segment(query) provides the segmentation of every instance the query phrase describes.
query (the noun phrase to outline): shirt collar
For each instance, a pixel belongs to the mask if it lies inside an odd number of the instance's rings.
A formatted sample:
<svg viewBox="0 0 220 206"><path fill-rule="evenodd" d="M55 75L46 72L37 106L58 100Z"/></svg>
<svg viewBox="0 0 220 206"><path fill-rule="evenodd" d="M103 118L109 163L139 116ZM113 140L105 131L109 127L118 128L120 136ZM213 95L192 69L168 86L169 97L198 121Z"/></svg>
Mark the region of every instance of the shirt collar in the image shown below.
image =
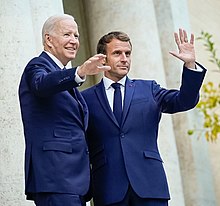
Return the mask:
<svg viewBox="0 0 220 206"><path fill-rule="evenodd" d="M43 51L46 53L47 53L47 55L59 66L62 70L64 67L64 65L60 62L61 61L57 59L54 55L47 51Z"/></svg>
<svg viewBox="0 0 220 206"><path fill-rule="evenodd" d="M108 78L104 76L103 79L104 86L107 91L110 87L112 83L116 83L115 82ZM124 87L125 87L126 77L127 76L123 77L120 81L116 82L119 83Z"/></svg>

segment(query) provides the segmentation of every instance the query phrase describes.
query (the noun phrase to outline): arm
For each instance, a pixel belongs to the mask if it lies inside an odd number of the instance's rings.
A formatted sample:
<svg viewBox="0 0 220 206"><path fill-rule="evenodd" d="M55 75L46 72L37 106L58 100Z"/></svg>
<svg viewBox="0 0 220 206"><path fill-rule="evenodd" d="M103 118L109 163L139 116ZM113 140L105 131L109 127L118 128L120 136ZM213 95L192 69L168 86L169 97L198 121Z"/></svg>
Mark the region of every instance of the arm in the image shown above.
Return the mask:
<svg viewBox="0 0 220 206"><path fill-rule="evenodd" d="M164 88L161 88L158 84L154 83L152 86L154 98L157 103L161 108L161 112L166 113L173 113L185 111L189 110L195 107L199 100L199 91L200 89L205 76L206 70L203 66L196 63L201 69L202 67L202 72L196 72L192 70L185 67L183 67L182 79L180 88L179 90L173 89L168 90Z"/></svg>
<svg viewBox="0 0 220 206"><path fill-rule="evenodd" d="M61 92L78 86L78 84L75 80L75 76L76 68L65 70L56 69L51 63L44 58L38 57L36 57L30 61L26 67L24 72L25 78L29 87L30 91L37 96L41 97L45 97L53 95L59 92Z"/></svg>
<svg viewBox="0 0 220 206"><path fill-rule="evenodd" d="M176 33L174 33L175 41L177 45L179 50L178 52L172 51L169 53L171 54L184 62L181 86L179 90L167 90L159 87L158 85L153 87L153 91L155 99L161 107L162 112L168 113L172 113L184 111L191 109L196 106L199 99L199 91L203 81L206 71L206 69L195 61L194 38L194 34L191 34L190 42L188 42L187 34L185 30L179 29L179 35ZM197 70L196 65L198 66L198 70ZM200 71L196 73L195 71Z"/></svg>
<svg viewBox="0 0 220 206"><path fill-rule="evenodd" d="M87 75L92 75L97 74L104 70L111 69L107 66L102 66L101 62L106 55L95 55L89 59L81 66L76 70L76 68L69 69L65 70L57 70L44 58L37 57L30 61L25 69L25 73L27 82L31 90L35 95L43 97L49 96L66 90L70 90L71 88L79 86L78 82L76 82L76 71L80 77L83 78Z"/></svg>

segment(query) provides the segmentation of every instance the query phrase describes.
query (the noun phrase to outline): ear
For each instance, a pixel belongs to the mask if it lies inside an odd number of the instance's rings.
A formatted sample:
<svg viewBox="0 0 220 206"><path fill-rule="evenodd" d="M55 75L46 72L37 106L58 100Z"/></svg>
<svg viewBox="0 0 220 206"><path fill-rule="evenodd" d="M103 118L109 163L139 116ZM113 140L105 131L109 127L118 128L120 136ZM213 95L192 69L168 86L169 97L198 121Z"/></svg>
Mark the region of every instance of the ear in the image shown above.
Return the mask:
<svg viewBox="0 0 220 206"><path fill-rule="evenodd" d="M106 63L106 58L104 58L102 62L103 65L107 64Z"/></svg>
<svg viewBox="0 0 220 206"><path fill-rule="evenodd" d="M52 41L51 36L49 34L45 34L45 42L47 46L51 48L52 46L52 42L51 44Z"/></svg>

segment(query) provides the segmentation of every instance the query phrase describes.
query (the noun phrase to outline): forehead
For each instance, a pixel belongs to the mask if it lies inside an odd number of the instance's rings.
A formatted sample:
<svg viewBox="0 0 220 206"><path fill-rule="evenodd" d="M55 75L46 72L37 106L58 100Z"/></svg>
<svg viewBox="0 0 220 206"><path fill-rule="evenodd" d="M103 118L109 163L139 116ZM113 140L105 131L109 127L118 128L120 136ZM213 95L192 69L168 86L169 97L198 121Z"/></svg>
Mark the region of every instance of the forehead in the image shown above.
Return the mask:
<svg viewBox="0 0 220 206"><path fill-rule="evenodd" d="M63 30L68 31L72 31L76 32L77 31L78 33L78 26L76 22L72 19L66 19L62 20L58 22L57 21L56 27L58 30L63 31Z"/></svg>
<svg viewBox="0 0 220 206"><path fill-rule="evenodd" d="M117 40L119 39L114 39L109 43L107 45L107 50L114 51L112 50L116 51L114 50L127 51L131 51L131 46L129 42L127 41L128 42Z"/></svg>

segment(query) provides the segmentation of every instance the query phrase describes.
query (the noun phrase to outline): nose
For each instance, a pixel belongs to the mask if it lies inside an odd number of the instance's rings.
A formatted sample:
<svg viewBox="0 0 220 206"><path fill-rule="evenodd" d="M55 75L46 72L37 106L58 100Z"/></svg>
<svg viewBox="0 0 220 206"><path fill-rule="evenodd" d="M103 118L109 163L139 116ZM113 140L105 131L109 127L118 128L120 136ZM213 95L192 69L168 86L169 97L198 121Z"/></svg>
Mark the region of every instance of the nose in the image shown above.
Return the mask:
<svg viewBox="0 0 220 206"><path fill-rule="evenodd" d="M127 61L127 57L125 53L122 53L121 56L121 61Z"/></svg>
<svg viewBox="0 0 220 206"><path fill-rule="evenodd" d="M78 39L79 38L73 35L70 36L70 41L71 43L75 43L79 41Z"/></svg>

